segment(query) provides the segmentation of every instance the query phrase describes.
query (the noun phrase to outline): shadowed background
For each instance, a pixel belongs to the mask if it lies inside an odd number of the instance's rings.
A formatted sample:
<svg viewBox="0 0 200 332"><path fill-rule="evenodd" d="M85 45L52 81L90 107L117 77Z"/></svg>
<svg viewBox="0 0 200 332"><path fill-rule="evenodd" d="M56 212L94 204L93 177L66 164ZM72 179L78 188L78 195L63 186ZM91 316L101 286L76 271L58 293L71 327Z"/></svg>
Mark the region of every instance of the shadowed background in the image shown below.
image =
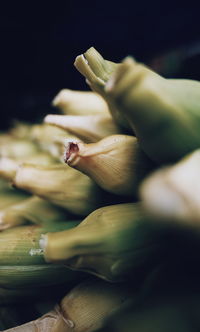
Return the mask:
<svg viewBox="0 0 200 332"><path fill-rule="evenodd" d="M75 57L91 46L100 51L105 58L115 61L119 61L127 55L133 55L139 60L151 65L154 69L172 77L184 77L200 79L199 56L200 51L199 40L200 25L198 8L188 4L177 6L162 2L158 3L154 1L144 2L125 1L121 2L111 1L75 1L71 0L66 2L54 1L46 3L28 2L22 6L17 2L7 2L1 10L0 15L1 65L1 119L0 123L1 129L6 127L11 123L11 119L16 118L33 121L38 121L48 112L52 112L50 101L61 88L88 89L83 77L77 72L73 65Z"/></svg>

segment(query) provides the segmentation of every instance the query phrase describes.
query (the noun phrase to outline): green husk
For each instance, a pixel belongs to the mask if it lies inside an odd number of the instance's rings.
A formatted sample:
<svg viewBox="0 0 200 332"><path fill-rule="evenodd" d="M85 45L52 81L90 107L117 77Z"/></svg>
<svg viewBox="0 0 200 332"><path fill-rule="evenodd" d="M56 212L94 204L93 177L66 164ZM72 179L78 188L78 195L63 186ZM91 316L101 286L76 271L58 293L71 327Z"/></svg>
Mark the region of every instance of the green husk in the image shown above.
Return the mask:
<svg viewBox="0 0 200 332"><path fill-rule="evenodd" d="M90 47L85 53L80 55L76 57L74 65L79 72L86 78L86 82L88 83L92 90L100 94L108 104L109 110L112 114L113 118L120 127L127 132L127 128L129 130L130 126L127 122L126 118L118 111L116 105L114 105L109 97L105 92L105 86L109 79L117 68L120 68L120 64L115 63L104 59L98 51L94 47Z"/></svg>
<svg viewBox="0 0 200 332"><path fill-rule="evenodd" d="M14 204L18 203L29 197L29 195L25 193L21 192L18 190L10 188L4 191L0 191L0 209L3 209L13 205Z"/></svg>
<svg viewBox="0 0 200 332"><path fill-rule="evenodd" d="M71 230L43 235L41 239L40 244L44 251L45 259L49 262L61 262L73 269L82 270L96 275L107 280L114 281L120 281L134 276L138 271L148 270L157 262L161 259L163 252L166 248L164 244L167 237L165 233L166 239L162 237L162 229L152 224L138 204L131 203L129 204L120 204L102 208L95 211L88 216L76 227Z"/></svg>
<svg viewBox="0 0 200 332"><path fill-rule="evenodd" d="M39 246L39 239L42 233L46 232L47 230L54 231L68 229L77 225L77 222L73 222L53 223L43 227L37 226L20 226L0 232L0 287L7 288L13 288L38 287L68 282L76 278L76 274L70 271L65 267L61 265L46 264L43 257L41 250L38 250Z"/></svg>
<svg viewBox="0 0 200 332"><path fill-rule="evenodd" d="M160 164L168 162L174 162L188 153L199 147L200 143L200 118L199 114L200 94L200 82L189 80L165 79L143 65L127 57L107 84L106 92L121 114L127 118L145 153L153 160Z"/></svg>
<svg viewBox="0 0 200 332"><path fill-rule="evenodd" d="M17 187L28 191L35 195L45 199L56 205L60 206L75 214L84 216L104 204L106 200L108 205L110 200L107 200L106 194L87 176L65 165L41 166L23 164L18 170L14 182ZM111 202L115 200L115 198L111 198Z"/></svg>
<svg viewBox="0 0 200 332"><path fill-rule="evenodd" d="M0 210L0 230L1 230L21 225L28 224L32 223L45 225L54 222L62 221L67 219L67 212L53 205L47 201L39 197L33 196L22 201L7 208Z"/></svg>

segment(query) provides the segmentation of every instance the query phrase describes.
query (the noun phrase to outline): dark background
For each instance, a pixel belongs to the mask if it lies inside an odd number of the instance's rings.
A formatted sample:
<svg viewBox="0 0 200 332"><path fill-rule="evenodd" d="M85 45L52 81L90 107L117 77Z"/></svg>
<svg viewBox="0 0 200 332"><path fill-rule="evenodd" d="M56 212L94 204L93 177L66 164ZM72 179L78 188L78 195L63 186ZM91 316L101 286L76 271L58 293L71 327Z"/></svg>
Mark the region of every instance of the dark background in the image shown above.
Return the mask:
<svg viewBox="0 0 200 332"><path fill-rule="evenodd" d="M162 72L163 60L160 55L167 54L173 50L178 50L178 61L184 62L184 66L179 66L170 72L170 76L185 77L199 79L200 75L199 46L200 26L198 6L193 6L191 2L171 5L169 2L139 1L70 1L65 2L53 1L37 3L28 1L22 5L19 1L7 2L0 11L0 25L1 57L0 61L1 71L1 90L0 100L1 114L0 127L5 128L11 123L11 119L15 118L34 121L38 121L48 112L52 112L50 104L52 99L61 88L82 89L88 89L83 78L74 68L73 63L76 56L93 46L108 60L119 61L127 55L133 55L139 60L151 65Z"/></svg>

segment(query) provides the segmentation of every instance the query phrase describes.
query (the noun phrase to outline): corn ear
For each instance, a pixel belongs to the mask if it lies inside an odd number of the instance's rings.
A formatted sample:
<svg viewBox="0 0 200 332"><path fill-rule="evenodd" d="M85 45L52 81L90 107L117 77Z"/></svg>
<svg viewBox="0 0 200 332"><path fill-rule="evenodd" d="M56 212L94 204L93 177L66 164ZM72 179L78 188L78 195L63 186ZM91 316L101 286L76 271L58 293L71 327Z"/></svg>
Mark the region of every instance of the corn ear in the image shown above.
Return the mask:
<svg viewBox="0 0 200 332"><path fill-rule="evenodd" d="M9 158L3 157L4 158L0 158L0 177L1 177L6 180L11 181L13 180L16 174L17 169L19 165L19 161L18 163L17 160Z"/></svg>
<svg viewBox="0 0 200 332"><path fill-rule="evenodd" d="M78 224L76 222L67 222L63 223L53 223L45 227L35 226L20 226L0 232L0 287L7 288L20 288L44 286L66 282L75 279L76 275L61 265L46 264L42 255L32 255L32 253L40 253L38 241L42 233L46 232L47 230L54 231L71 228Z"/></svg>
<svg viewBox="0 0 200 332"><path fill-rule="evenodd" d="M199 123L200 83L195 81L186 80L166 79L162 77L143 65L128 57L115 72L108 82L105 90L113 104L117 105L118 111L127 118L144 151L150 158L158 163L174 162L188 153L199 147L200 142Z"/></svg>
<svg viewBox="0 0 200 332"><path fill-rule="evenodd" d="M44 120L46 123L54 125L67 130L77 137L84 141L89 143L96 142L105 137L111 135L120 133L119 128L115 124L110 115L88 115L72 116L66 115L68 116L58 115L47 115Z"/></svg>
<svg viewBox="0 0 200 332"><path fill-rule="evenodd" d="M65 165L46 166L40 166L24 164L18 169L14 182L15 186L21 189L23 189L49 201L54 204L64 208L75 214L86 215L99 206L106 197L102 197L102 192L89 177Z"/></svg>
<svg viewBox="0 0 200 332"><path fill-rule="evenodd" d="M85 53L80 55L76 57L74 65L79 72L85 77L87 82L91 88L93 90L101 95L107 103L109 110L112 114L113 118L120 127L127 132L127 128L130 132L130 127L125 116L118 112L116 104L112 104L112 99L109 98L109 96L105 91L106 83L118 67L119 69L121 64L115 63L104 59L98 51L94 47L90 47Z"/></svg>
<svg viewBox="0 0 200 332"><path fill-rule="evenodd" d="M139 183L152 168L153 164L140 148L137 140L134 136L120 135L113 135L107 137L96 143L89 144L69 142L66 145L65 161L68 165L77 169L88 175L104 189L115 194L126 195L136 195Z"/></svg>
<svg viewBox="0 0 200 332"><path fill-rule="evenodd" d="M38 153L39 149L37 145L32 142L25 139L20 139L12 138L4 144L1 144L0 147L0 157L2 157L14 159L20 159L32 156L34 154Z"/></svg>
<svg viewBox="0 0 200 332"><path fill-rule="evenodd" d="M14 331L21 331L26 332L34 330L36 326L38 331L64 332L72 329L75 332L85 332L83 331L91 332L102 326L105 318L110 316L112 312L120 307L127 302L130 297L130 292L126 286L122 285L114 285L95 279L91 279L84 281L71 290L61 301L59 305L56 305L55 309L35 321L23 325L16 328Z"/></svg>
<svg viewBox="0 0 200 332"><path fill-rule="evenodd" d="M44 257L49 262L63 262L69 267L73 269L86 271L107 280L114 281L118 281L133 277L138 269L140 270L145 267L147 270L161 259L162 253L162 247L165 242L161 236L161 231L158 226L156 229L150 222L146 222L145 217L138 204L131 203L127 204L120 204L106 207L96 210L87 217L76 227L68 231L53 233L48 233L42 236L39 244L44 251Z"/></svg>
<svg viewBox="0 0 200 332"><path fill-rule="evenodd" d="M12 205L20 202L29 197L29 195L27 194L11 188L5 191L0 191L0 209L3 209L12 206Z"/></svg>
<svg viewBox="0 0 200 332"><path fill-rule="evenodd" d="M50 124L39 124L33 126L31 131L30 134L31 139L37 144L38 144L41 149L42 150L47 152L59 161L62 160L63 155L64 151L64 142L67 137L70 137L74 139L77 138L74 136L69 134L67 131L57 127L49 125Z"/></svg>
<svg viewBox="0 0 200 332"><path fill-rule="evenodd" d="M29 138L30 134L30 132L32 125L29 123L24 122L20 121L14 120L10 129L8 133L12 136L17 138L20 139Z"/></svg>
<svg viewBox="0 0 200 332"><path fill-rule="evenodd" d="M106 103L102 97L98 94L90 91L78 91L67 89L62 89L57 95L52 102L53 106L58 107L61 111L63 113L67 115L92 115L101 114L101 115L105 114L105 115L109 114L108 108Z"/></svg>
<svg viewBox="0 0 200 332"><path fill-rule="evenodd" d="M25 158L23 158L13 159L4 157L0 158L0 177L12 182L14 180L17 170L21 164L22 163L23 163L25 159L27 163L28 162L34 165L49 165L57 163L58 161L53 157L49 154L44 152L41 152Z"/></svg>
<svg viewBox="0 0 200 332"><path fill-rule="evenodd" d="M68 219L67 212L53 205L47 201L38 197L34 196L23 200L23 201L8 207L4 209L0 210L0 230L1 230L25 224L32 223L45 225L54 222L62 221Z"/></svg>

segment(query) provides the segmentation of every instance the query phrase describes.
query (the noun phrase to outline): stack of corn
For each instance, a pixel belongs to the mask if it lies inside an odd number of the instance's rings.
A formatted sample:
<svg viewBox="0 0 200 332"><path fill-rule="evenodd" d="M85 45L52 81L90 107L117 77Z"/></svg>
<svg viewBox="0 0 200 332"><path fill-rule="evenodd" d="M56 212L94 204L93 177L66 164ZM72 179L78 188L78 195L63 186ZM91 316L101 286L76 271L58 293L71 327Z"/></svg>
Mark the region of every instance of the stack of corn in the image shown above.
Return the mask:
<svg viewBox="0 0 200 332"><path fill-rule="evenodd" d="M65 295L60 304L37 320L9 330L14 331L106 331L190 331L190 326L200 324L197 315L185 315L186 305L179 309L182 299L192 307L199 303L199 277L198 264L200 244L198 231L200 219L200 184L198 177L200 170L200 109L200 83L195 81L165 79L130 57L118 64L104 59L93 47L75 59L75 65L91 88L91 92L63 90L52 101L62 114L47 115L42 124L26 124L18 123L6 133L0 135L0 193L1 197L0 208L0 294L1 304L40 300L46 294ZM93 275L87 281L88 274Z"/></svg>

